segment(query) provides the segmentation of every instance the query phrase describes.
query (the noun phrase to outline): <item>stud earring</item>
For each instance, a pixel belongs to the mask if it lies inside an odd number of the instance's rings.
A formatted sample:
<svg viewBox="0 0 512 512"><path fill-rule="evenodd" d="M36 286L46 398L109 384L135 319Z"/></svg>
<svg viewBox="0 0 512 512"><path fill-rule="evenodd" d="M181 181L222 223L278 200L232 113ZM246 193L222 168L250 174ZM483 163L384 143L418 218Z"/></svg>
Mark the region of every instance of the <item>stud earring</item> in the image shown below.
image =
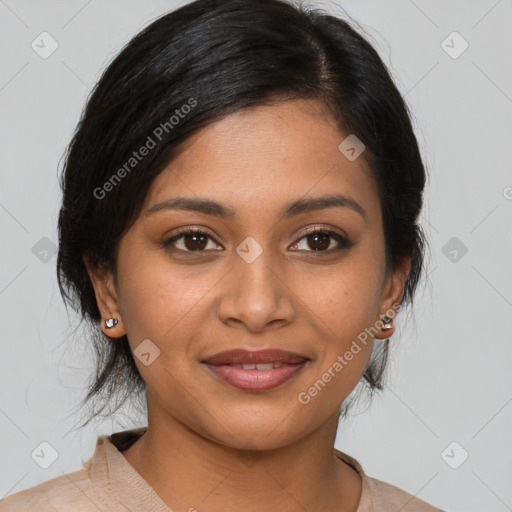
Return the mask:
<svg viewBox="0 0 512 512"><path fill-rule="evenodd" d="M118 320L115 318L110 318L106 320L105 321L105 325L107 329L110 329L114 327L118 324Z"/></svg>
<svg viewBox="0 0 512 512"><path fill-rule="evenodd" d="M382 320L383 324L381 328L382 331L388 330L392 328L392 324L393 318L387 316L383 316L381 320Z"/></svg>

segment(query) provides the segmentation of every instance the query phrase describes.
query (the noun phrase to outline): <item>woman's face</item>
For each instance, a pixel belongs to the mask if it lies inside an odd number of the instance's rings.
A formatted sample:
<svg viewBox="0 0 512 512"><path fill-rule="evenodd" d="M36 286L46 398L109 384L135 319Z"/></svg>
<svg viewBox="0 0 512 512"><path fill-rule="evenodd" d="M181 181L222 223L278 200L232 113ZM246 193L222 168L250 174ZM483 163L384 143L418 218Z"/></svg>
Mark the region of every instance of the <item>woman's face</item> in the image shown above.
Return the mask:
<svg viewBox="0 0 512 512"><path fill-rule="evenodd" d="M386 273L383 227L377 188L362 157L350 160L337 148L349 134L340 132L318 103L298 100L232 114L200 131L151 186L140 217L121 240L118 259L117 289L95 284L104 318L110 313L121 321L108 335L127 334L139 370L147 385L149 414L163 421L170 416L208 439L237 448L251 445L264 450L284 446L309 434L338 415L340 405L362 377L372 350L371 336L365 343L358 341L401 296L407 270ZM256 362L251 352L272 349L293 353L283 358L271 353L261 360L269 364L253 369L236 368L232 364ZM240 348L247 359L221 358L214 364L213 355ZM183 234L184 229L199 230L204 234ZM337 203L322 203L321 198L337 199ZM281 362L280 369L267 366L272 362ZM390 330L376 335L388 338Z"/></svg>

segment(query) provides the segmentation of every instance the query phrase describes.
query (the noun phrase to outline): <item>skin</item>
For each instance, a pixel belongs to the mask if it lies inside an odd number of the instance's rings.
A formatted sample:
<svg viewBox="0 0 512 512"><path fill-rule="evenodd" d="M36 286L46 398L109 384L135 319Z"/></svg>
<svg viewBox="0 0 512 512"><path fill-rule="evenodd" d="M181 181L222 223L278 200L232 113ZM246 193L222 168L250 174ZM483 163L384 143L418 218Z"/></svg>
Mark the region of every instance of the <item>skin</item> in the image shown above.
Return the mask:
<svg viewBox="0 0 512 512"><path fill-rule="evenodd" d="M119 243L117 283L110 272L87 264L103 320L114 316L120 323L105 333L114 338L127 334L133 352L144 339L150 339L161 353L148 367L134 358L147 386L148 432L122 454L173 510L243 511L356 511L361 493L361 478L352 468L333 455L340 406L362 377L371 353L373 339L305 406L297 399L342 355L361 332L373 325L401 298L410 263L408 259L394 272L386 267L381 210L376 185L362 156L350 162L337 147L345 137L319 103L300 99L233 113L203 129L187 141L178 157L155 179L146 198L141 215ZM299 374L278 388L260 392L241 391L218 379L201 361L217 353L241 347L253 349L277 348L298 353L311 360ZM335 193L351 197L364 209L364 216L349 207L329 207L284 218L281 211L288 203L304 197L317 197ZM233 218L223 218L202 212L165 208L149 215L146 210L176 196L210 199L234 210ZM190 235L165 248L162 243L179 234L177 227L197 227L214 237L203 239L203 251L185 251L195 245ZM344 248L333 238L308 241L306 229L331 230L349 239L353 245ZM249 264L235 250L250 235L264 251ZM393 329L375 334L380 338L391 337ZM254 455L251 465L240 455Z"/></svg>

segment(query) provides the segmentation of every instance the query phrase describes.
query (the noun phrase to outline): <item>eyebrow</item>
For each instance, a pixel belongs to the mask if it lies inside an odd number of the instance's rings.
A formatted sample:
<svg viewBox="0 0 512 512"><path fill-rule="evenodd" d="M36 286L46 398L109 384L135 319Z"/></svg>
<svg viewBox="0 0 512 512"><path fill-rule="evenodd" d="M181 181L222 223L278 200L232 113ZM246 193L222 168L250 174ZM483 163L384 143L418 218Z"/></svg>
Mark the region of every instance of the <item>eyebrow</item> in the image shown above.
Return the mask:
<svg viewBox="0 0 512 512"><path fill-rule="evenodd" d="M367 219L367 214L363 207L353 199L343 194L331 194L326 196L314 197L307 197L301 198L285 205L280 215L285 218L289 218L304 213L335 207L348 208L360 214L363 218ZM207 199L183 197L175 197L155 205L144 212L147 216L162 210L172 209L193 211L222 218L231 218L235 217L236 213L235 209L211 200Z"/></svg>

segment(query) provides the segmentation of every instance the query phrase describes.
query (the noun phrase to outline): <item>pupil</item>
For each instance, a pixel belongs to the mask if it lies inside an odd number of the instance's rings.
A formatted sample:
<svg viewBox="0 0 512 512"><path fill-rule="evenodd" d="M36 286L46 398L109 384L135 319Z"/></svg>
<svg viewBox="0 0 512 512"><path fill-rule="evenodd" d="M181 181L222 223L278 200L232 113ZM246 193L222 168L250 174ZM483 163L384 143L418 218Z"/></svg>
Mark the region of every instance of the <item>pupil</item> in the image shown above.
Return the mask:
<svg viewBox="0 0 512 512"><path fill-rule="evenodd" d="M308 236L308 243L310 248L316 250L324 250L328 248L330 240L329 241L330 235L323 233L316 233Z"/></svg>
<svg viewBox="0 0 512 512"><path fill-rule="evenodd" d="M206 235L196 234L190 234L185 237L185 245L188 250L200 250L205 248L207 243Z"/></svg>

